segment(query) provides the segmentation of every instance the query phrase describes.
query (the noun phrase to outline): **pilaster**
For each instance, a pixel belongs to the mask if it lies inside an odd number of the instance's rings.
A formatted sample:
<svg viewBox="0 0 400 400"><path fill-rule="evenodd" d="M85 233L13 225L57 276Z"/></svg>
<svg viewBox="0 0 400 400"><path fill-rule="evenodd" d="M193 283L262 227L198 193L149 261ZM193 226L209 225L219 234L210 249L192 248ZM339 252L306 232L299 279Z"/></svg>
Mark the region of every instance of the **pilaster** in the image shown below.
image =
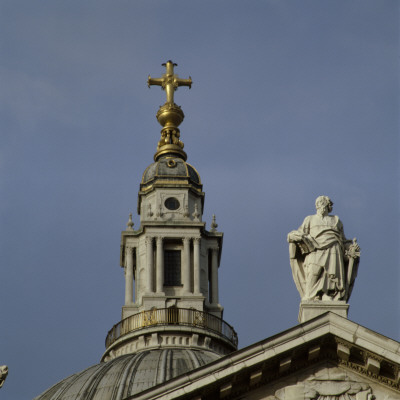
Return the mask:
<svg viewBox="0 0 400 400"><path fill-rule="evenodd" d="M158 236L156 240L156 290L158 295L164 295L163 289L164 275L164 256L163 241L164 237Z"/></svg>
<svg viewBox="0 0 400 400"><path fill-rule="evenodd" d="M154 261L153 248L153 244L154 238L149 236L147 237L146 238L146 257L147 261L146 270L146 292L150 294L151 293L153 293L153 279Z"/></svg>
<svg viewBox="0 0 400 400"><path fill-rule="evenodd" d="M127 306L133 304L133 250L135 250L131 247L126 247L126 258L125 279L125 305Z"/></svg>
<svg viewBox="0 0 400 400"><path fill-rule="evenodd" d="M219 248L220 247L216 246L212 248L211 249L211 303L215 306L219 304L218 282L218 252Z"/></svg>
<svg viewBox="0 0 400 400"><path fill-rule="evenodd" d="M200 268L200 250L201 238L197 237L193 238L193 247L194 277L194 290L193 290L195 295L199 295L201 294L200 287L200 281L201 277Z"/></svg>
<svg viewBox="0 0 400 400"><path fill-rule="evenodd" d="M191 275L190 254L190 238L185 237L184 239L183 237L183 260L182 267L183 279L184 293L186 294L190 293L191 279Z"/></svg>

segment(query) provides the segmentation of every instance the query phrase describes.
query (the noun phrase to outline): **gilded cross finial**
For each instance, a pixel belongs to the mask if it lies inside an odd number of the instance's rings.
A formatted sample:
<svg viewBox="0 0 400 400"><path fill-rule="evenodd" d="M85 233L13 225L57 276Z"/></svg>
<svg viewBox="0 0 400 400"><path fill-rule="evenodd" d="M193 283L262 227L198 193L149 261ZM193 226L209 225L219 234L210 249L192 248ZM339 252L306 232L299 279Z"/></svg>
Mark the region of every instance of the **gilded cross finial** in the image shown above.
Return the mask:
<svg viewBox="0 0 400 400"><path fill-rule="evenodd" d="M165 63L161 65L166 67L166 73L160 78L151 78L149 74L147 83L149 88L153 85L161 86L164 91L165 89L167 99L166 103L173 105L174 103L174 91L180 86L187 86L191 88L192 81L190 75L188 79L179 79L178 75L174 74L174 67L178 65L170 60Z"/></svg>
<svg viewBox="0 0 400 400"><path fill-rule="evenodd" d="M191 77L188 79L180 79L174 72L174 67L178 65L170 60L161 65L166 66L166 71L161 78L151 78L149 75L147 82L149 89L151 85L156 85L161 86L166 93L167 100L165 104L159 108L156 117L161 126L163 127L161 131L161 137L158 143L156 154L154 156L155 161L163 156L169 156L178 157L186 160L187 156L183 149L184 145L180 138L179 126L184 118L184 114L180 106L176 105L174 102L174 91L180 86L187 86L191 89L192 81Z"/></svg>

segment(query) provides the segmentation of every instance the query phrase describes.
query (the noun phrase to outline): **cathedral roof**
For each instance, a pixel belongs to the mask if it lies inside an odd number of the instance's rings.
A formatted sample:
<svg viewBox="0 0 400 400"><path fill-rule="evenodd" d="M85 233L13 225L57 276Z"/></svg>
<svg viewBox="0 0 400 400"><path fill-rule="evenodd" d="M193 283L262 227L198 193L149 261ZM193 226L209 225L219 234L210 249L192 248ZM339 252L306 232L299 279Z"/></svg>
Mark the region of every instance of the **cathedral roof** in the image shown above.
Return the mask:
<svg viewBox="0 0 400 400"><path fill-rule="evenodd" d="M173 348L169 349L158 349L120 356L112 360L94 365L59 382L33 400L76 400L80 399L103 400L118 400L126 398L154 386L216 360L221 357L215 353L205 350L197 350Z"/></svg>
<svg viewBox="0 0 400 400"><path fill-rule="evenodd" d="M368 400L379 399L396 400L400 398L400 343L351 321L332 312L328 312L221 358L217 361L172 379L162 385L158 385L127 399L144 400L176 400L197 399L208 400L225 398L232 400L248 398L284 400L304 399L335 400Z"/></svg>

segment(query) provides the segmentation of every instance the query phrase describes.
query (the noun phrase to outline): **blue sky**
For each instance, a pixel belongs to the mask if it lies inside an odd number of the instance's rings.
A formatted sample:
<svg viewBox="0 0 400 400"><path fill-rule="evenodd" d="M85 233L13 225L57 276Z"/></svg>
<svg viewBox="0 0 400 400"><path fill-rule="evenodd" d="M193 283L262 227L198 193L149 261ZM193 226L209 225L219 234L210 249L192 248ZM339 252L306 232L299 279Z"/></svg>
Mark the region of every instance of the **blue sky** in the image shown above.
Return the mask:
<svg viewBox="0 0 400 400"><path fill-rule="evenodd" d="M166 97L159 87L146 88L147 75L159 76L164 72L160 64L170 59L179 64L175 72L182 78L193 77L193 89L179 88L174 98L186 114L180 133L190 162L201 174L206 198L204 219L209 227L215 212L220 231L225 233L220 275L220 302L225 308L224 319L236 328L241 348L297 324L299 298L290 273L286 234L300 225L306 215L313 214L315 197L323 194L332 197L335 213L341 217L348 238L357 237L362 250L359 274L350 302L349 319L399 341L399 167L398 2L385 0L225 1L43 1L39 2L3 0L0 4L1 83L0 188L1 301L3 305L0 362L11 369L1 395L10 400L30 399L65 377L100 361L107 331L119 320L124 297L123 272L119 266L119 240L131 211L136 227L140 226L136 210L138 188L142 173L152 161L161 129L154 116Z"/></svg>

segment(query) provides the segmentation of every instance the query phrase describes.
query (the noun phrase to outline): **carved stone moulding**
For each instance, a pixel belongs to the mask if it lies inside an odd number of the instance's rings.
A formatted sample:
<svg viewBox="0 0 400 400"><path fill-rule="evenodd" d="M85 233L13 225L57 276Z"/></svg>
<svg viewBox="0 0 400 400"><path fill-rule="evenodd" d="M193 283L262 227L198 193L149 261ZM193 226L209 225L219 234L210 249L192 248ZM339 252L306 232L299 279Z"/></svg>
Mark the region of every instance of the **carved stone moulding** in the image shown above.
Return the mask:
<svg viewBox="0 0 400 400"><path fill-rule="evenodd" d="M299 311L298 319L299 323L302 323L323 314L327 312L332 312L341 316L347 319L349 306L345 301L301 301Z"/></svg>

